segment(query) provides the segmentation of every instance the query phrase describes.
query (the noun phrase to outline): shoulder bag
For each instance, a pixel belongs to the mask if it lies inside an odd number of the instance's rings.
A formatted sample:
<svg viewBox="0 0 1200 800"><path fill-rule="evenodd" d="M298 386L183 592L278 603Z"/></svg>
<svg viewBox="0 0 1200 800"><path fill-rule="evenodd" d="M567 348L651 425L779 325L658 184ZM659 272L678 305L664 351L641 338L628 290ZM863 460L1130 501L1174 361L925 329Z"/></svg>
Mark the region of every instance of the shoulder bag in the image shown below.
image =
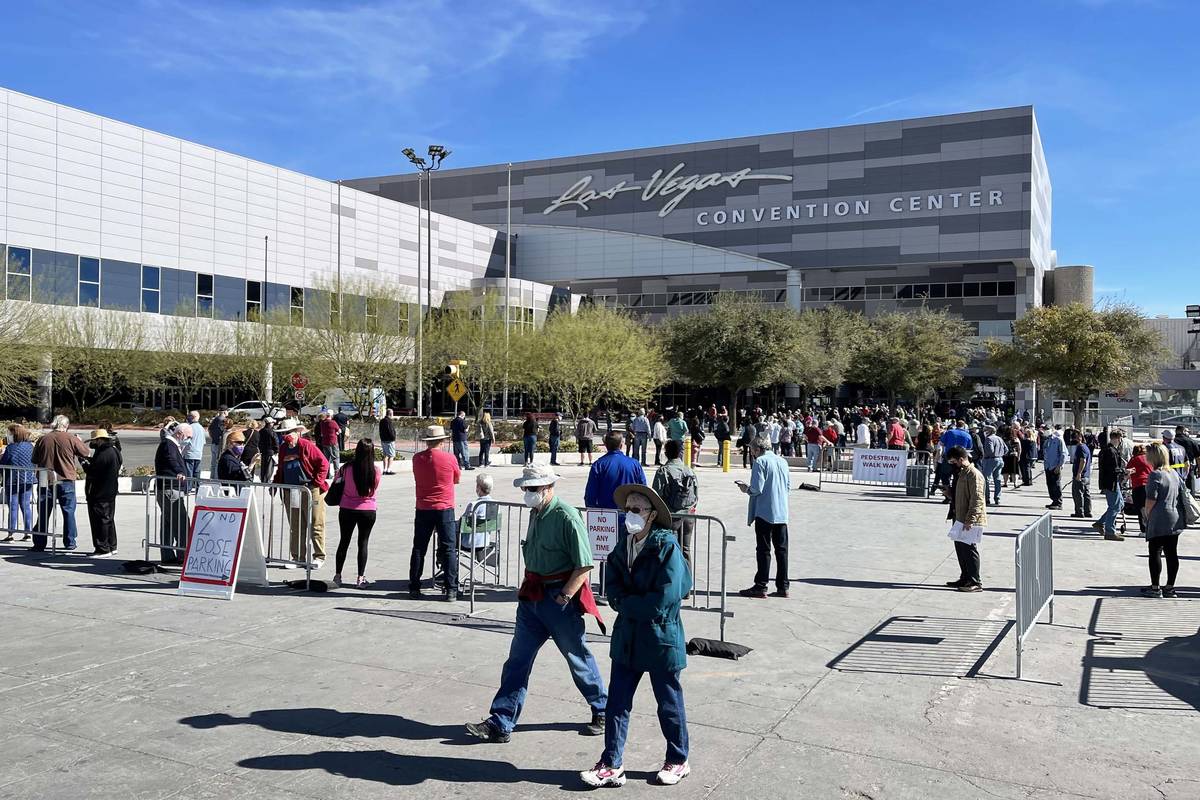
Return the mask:
<svg viewBox="0 0 1200 800"><path fill-rule="evenodd" d="M325 504L332 507L339 506L343 497L345 485L345 474L346 466L339 469L325 494L324 499Z"/></svg>

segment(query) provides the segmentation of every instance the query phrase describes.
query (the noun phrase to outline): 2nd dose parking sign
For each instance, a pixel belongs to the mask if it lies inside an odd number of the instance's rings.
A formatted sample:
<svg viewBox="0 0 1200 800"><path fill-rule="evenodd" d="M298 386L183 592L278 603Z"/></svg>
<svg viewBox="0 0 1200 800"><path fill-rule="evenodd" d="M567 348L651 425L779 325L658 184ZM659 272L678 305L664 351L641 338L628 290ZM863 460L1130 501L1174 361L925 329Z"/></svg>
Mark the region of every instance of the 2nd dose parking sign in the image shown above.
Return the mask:
<svg viewBox="0 0 1200 800"><path fill-rule="evenodd" d="M907 462L907 451L901 450L853 449L852 454L852 478L856 481L869 481L904 485L905 481Z"/></svg>

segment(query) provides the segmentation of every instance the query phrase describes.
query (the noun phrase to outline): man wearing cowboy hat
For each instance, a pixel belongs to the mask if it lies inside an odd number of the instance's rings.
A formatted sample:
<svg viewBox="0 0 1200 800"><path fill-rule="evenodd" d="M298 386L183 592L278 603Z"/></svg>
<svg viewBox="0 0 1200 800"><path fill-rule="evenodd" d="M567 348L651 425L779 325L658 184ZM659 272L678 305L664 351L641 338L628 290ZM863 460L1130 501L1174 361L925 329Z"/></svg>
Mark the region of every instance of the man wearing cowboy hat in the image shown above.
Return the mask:
<svg viewBox="0 0 1200 800"><path fill-rule="evenodd" d="M85 476L84 490L94 549L92 555L98 558L107 557L117 552L117 540L114 518L119 476L122 460L119 450L113 446L113 439L106 429L95 429L88 444L93 450L91 457L83 461Z"/></svg>
<svg viewBox="0 0 1200 800"><path fill-rule="evenodd" d="M288 507L289 526L291 530L290 553L293 561L301 561L304 555L301 540L304 529L309 527L311 542L311 562L317 570L323 565L325 554L325 512L324 495L328 488L328 461L316 444L302 437L307 428L295 418L288 418L281 421L276 429L282 437L274 483L309 487L312 496L301 494L299 503L292 504L286 491L283 498Z"/></svg>
<svg viewBox="0 0 1200 800"><path fill-rule="evenodd" d="M624 785L626 778L622 764L624 747L634 696L642 677L648 674L658 706L660 725L667 742L666 756L656 779L663 785L674 785L691 773L688 761L689 744L680 672L686 665L685 635L680 615L682 600L691 591L691 579L672 525L672 513L663 499L651 488L633 482L617 488L614 498L617 508L625 511L625 534L608 556L606 585L608 601L617 614L610 647L612 663L606 712L605 747L595 767L580 773L582 781L592 787Z"/></svg>
<svg viewBox="0 0 1200 800"><path fill-rule="evenodd" d="M458 559L455 517L455 486L462 476L457 460L441 447L449 437L441 425L427 426L423 433L426 449L413 457L412 468L416 490L416 508L414 520L414 543L410 558L409 595L411 599L421 599L421 585L426 555L432 535L436 530L438 559L445 575L445 596L448 601L456 601L458 586Z"/></svg>
<svg viewBox="0 0 1200 800"><path fill-rule="evenodd" d="M489 718L477 723L467 723L467 732L480 740L497 743L508 743L526 699L529 677L541 646L551 638L566 660L576 686L592 710L591 720L581 731L587 735L603 735L605 728L606 691L596 660L587 645L583 614L592 614L605 628L592 594L589 577L593 564L588 536L580 512L557 497L553 488L559 477L544 465L529 465L513 485L524 490L524 504L532 510L522 551L527 569L520 590L515 629L508 657L502 669L501 684L491 706Z"/></svg>

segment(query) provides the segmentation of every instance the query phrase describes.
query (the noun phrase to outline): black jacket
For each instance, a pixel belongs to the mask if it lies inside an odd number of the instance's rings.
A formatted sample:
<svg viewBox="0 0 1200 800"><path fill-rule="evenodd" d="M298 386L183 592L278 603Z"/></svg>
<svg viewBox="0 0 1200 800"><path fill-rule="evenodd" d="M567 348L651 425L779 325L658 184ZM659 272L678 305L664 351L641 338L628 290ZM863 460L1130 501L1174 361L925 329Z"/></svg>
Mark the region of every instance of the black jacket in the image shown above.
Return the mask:
<svg viewBox="0 0 1200 800"><path fill-rule="evenodd" d="M180 449L175 442L169 439L164 439L160 443L156 451L154 462L155 475L174 478L178 475L187 475L187 469Z"/></svg>
<svg viewBox="0 0 1200 800"><path fill-rule="evenodd" d="M241 457L241 462L245 465L249 467L252 463L259 450L259 435L251 435L244 444L244 448Z"/></svg>
<svg viewBox="0 0 1200 800"><path fill-rule="evenodd" d="M273 429L264 428L259 431L257 436L258 444L258 449L263 455L264 459L269 456L273 455L279 450L278 437Z"/></svg>
<svg viewBox="0 0 1200 800"><path fill-rule="evenodd" d="M88 502L114 502L118 493L118 479L122 464L122 459L118 448L110 443L98 440L93 454L84 465L85 479L84 493Z"/></svg>
<svg viewBox="0 0 1200 800"><path fill-rule="evenodd" d="M394 419L386 416L379 420L378 427L378 435L380 442L396 442L396 436Z"/></svg>
<svg viewBox="0 0 1200 800"><path fill-rule="evenodd" d="M232 450L226 449L219 457L217 468L217 479L225 481L249 481L249 477L245 466Z"/></svg>

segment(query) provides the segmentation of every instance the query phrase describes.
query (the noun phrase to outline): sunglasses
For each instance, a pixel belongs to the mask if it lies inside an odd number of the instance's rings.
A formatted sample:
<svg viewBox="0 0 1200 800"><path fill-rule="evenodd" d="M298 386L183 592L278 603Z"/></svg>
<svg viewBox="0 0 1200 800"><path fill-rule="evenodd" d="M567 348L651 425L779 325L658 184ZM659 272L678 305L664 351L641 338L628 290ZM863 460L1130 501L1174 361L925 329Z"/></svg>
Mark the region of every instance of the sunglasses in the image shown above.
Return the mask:
<svg viewBox="0 0 1200 800"><path fill-rule="evenodd" d="M626 513L641 514L648 512L650 509L645 507L633 506L627 505L624 510Z"/></svg>

